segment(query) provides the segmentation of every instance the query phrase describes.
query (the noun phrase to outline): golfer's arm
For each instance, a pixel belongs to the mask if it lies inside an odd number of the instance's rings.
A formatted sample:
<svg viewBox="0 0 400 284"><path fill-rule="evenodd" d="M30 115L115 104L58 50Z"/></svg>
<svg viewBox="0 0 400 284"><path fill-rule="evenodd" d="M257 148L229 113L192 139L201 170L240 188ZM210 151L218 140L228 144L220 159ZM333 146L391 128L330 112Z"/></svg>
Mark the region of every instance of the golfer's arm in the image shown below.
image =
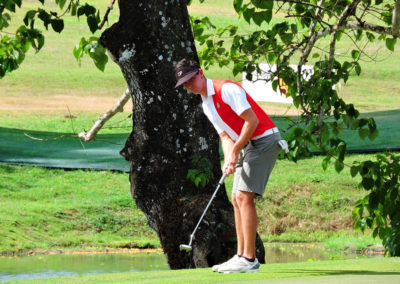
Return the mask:
<svg viewBox="0 0 400 284"><path fill-rule="evenodd" d="M225 131L219 135L221 140L221 144L224 156L224 160L226 160L229 156L233 147L234 143L235 143Z"/></svg>
<svg viewBox="0 0 400 284"><path fill-rule="evenodd" d="M245 121L240 135L238 139L234 144L232 148L232 152L239 153L242 148L247 144L258 125L259 121L253 110L250 108L246 110L239 116Z"/></svg>

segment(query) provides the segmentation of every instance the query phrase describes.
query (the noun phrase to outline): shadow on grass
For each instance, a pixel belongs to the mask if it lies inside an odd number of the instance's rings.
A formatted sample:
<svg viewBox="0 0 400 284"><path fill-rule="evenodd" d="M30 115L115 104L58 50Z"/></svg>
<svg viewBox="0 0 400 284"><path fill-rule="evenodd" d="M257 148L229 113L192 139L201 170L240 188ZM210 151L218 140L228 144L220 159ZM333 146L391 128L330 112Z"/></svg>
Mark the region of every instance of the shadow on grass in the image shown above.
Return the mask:
<svg viewBox="0 0 400 284"><path fill-rule="evenodd" d="M357 270L330 270L308 269L299 269L293 270L287 269L289 270L279 271L274 271L274 273L291 274L297 275L298 277L307 276L323 276L346 275L369 275L380 276L389 275L400 276L400 272L382 271ZM265 272L268 273L268 271Z"/></svg>

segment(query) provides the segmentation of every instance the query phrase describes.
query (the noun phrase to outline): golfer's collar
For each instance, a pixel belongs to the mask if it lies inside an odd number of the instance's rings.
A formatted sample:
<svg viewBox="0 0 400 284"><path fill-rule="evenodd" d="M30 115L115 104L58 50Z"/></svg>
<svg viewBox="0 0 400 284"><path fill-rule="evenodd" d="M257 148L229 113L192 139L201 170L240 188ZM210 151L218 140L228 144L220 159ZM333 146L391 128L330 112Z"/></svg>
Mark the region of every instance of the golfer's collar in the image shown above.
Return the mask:
<svg viewBox="0 0 400 284"><path fill-rule="evenodd" d="M207 78L207 96L211 96L215 94L215 91L214 86L212 80Z"/></svg>

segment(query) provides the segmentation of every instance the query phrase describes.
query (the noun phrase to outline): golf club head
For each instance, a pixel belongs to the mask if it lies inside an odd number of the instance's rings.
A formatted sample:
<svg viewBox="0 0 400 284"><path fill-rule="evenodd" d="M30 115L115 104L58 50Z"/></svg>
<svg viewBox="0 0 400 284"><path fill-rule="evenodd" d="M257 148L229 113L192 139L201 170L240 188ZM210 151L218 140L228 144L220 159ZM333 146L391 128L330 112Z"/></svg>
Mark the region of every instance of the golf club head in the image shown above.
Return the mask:
<svg viewBox="0 0 400 284"><path fill-rule="evenodd" d="M187 252L191 251L192 249L193 248L189 245L182 244L179 246L181 251L183 250Z"/></svg>

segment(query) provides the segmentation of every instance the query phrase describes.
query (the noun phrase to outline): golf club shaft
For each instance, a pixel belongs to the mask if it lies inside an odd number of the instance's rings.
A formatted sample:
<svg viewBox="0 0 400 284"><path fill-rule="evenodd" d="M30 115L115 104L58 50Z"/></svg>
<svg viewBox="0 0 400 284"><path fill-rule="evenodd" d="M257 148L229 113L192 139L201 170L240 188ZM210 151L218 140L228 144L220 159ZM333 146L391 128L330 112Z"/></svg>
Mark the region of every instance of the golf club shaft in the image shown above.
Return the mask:
<svg viewBox="0 0 400 284"><path fill-rule="evenodd" d="M192 234L191 235L190 245L191 245L192 239L196 231L200 224L208 209L216 195L220 187L223 183L227 175L224 173L219 182L216 189L213 194L205 209L196 226Z"/></svg>

